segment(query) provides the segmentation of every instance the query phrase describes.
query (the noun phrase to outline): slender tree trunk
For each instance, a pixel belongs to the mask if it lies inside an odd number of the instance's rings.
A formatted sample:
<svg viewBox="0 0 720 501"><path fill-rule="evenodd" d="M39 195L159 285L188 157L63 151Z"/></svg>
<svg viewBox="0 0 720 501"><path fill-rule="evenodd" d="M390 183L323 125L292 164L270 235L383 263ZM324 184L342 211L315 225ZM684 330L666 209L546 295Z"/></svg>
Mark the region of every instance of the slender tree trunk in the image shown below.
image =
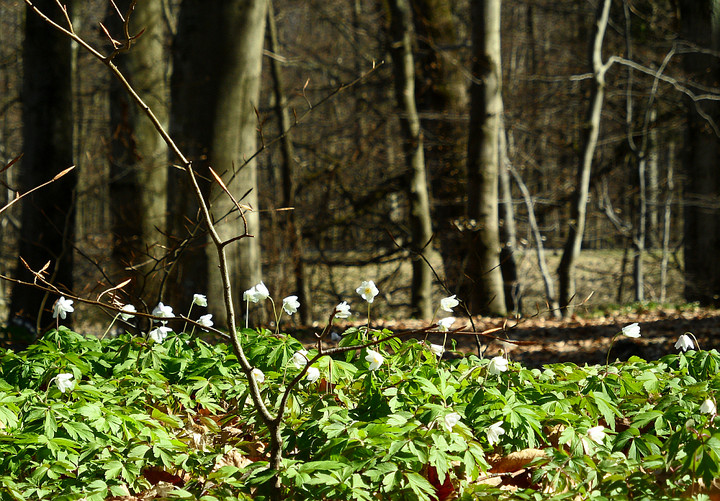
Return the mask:
<svg viewBox="0 0 720 501"><path fill-rule="evenodd" d="M536 253L538 265L543 280L547 302L550 310L553 317L560 318L560 311L555 294L554 283L546 261L542 235L539 228L535 214L534 205L530 192L517 170L509 163L509 170L516 182L520 190L528 212L528 221L536 246Z"/></svg>
<svg viewBox="0 0 720 501"><path fill-rule="evenodd" d="M501 115L501 123L498 136L499 144L499 181L500 207L499 236L501 245L500 258L501 273L503 278L505 301L507 312L522 313L522 308L516 259L515 254L517 247L516 229L510 175L510 160L508 154L504 121Z"/></svg>
<svg viewBox="0 0 720 501"><path fill-rule="evenodd" d="M433 316L432 295L433 272L419 254L428 259L435 255L432 249L432 229L428 189L426 177L423 141L415 100L414 61L412 46L412 24L409 0L389 0L390 18L390 50L392 57L396 97L400 111L400 121L403 144L403 150L408 172L409 223L411 236L412 268L411 308L413 316L428 319Z"/></svg>
<svg viewBox="0 0 720 501"><path fill-rule="evenodd" d="M245 159L255 153L257 147L255 107L259 99L259 84L267 4L265 0L184 0L181 4L173 57L171 128L182 148L193 161L195 170L206 179L210 179L208 166L220 175L237 200L256 210L245 212L249 236L234 242L227 247L231 282L237 291L246 290L261 280L257 178L255 161L245 164ZM202 231L195 198L190 196L186 173L171 167L169 173L168 212L169 238L178 255L173 271L173 277L165 289L177 309L189 306L193 293L208 293L210 308L221 325L226 320L221 298L222 287L214 249L206 248L207 237ZM204 182L202 189L211 201L218 232L223 240L241 236L245 231L244 225L232 202L216 183Z"/></svg>
<svg viewBox="0 0 720 501"><path fill-rule="evenodd" d="M20 191L24 192L50 179L73 164L73 118L72 55L71 40L51 27L28 7L25 22L25 40L23 48L23 97L22 106L24 156L18 167L20 174ZM75 190L77 178L74 170L50 185L24 199L22 205L19 257L25 260L33 270L38 271L49 261L46 277L62 290L73 290L73 249L75 233ZM57 298L35 288L15 285L11 292L10 319L16 316L26 317L40 328L52 323L51 306ZM64 18L54 0L40 0L34 4L58 22L64 24ZM33 282L33 277L18 259L15 274L16 278ZM17 348L29 340L13 340Z"/></svg>
<svg viewBox="0 0 720 501"><path fill-rule="evenodd" d="M638 165L637 169L638 183L638 200L637 204L638 208L637 220L633 242L634 253L633 258L634 298L637 301L644 301L644 268L643 263L644 259L646 235L647 210L646 187L646 160L644 155L637 159Z"/></svg>
<svg viewBox="0 0 720 501"><path fill-rule="evenodd" d="M684 163L686 183L684 193L684 220L685 296L687 301L698 301L704 305L720 306L720 260L711 257L720 253L720 212L717 208L717 200L720 193L720 174L716 163L720 155L720 140L710 124L720 124L720 106L714 101L695 102L687 99L688 116ZM679 4L681 16L681 26L683 37L701 48L716 52L720 49L720 0L680 0ZM720 82L720 64L715 54L700 51L684 55L684 67L693 80L703 85L702 89L717 87Z"/></svg>
<svg viewBox="0 0 720 501"><path fill-rule="evenodd" d="M281 148L282 206L295 208L295 156L291 138L291 122L287 107L287 102L283 86L281 67L277 58L270 56L269 62L273 83L273 91L275 99L275 110L278 120L281 137ZM299 311L300 318L303 324L308 325L312 322L312 308L309 284L303 260L303 249L302 236L296 215L296 209L287 212L287 226L286 233L290 249L296 292L298 299L302 306ZM278 46L277 35L272 1L268 0L268 11L267 15L268 25L268 48L271 53L276 54Z"/></svg>
<svg viewBox="0 0 720 501"><path fill-rule="evenodd" d="M647 248L653 248L657 247L660 235L659 184L660 166L659 168L658 134L657 129L654 127L649 130L649 138L647 148L647 184L646 188L647 222ZM651 110L651 123L655 125L656 117L656 109Z"/></svg>
<svg viewBox="0 0 720 501"><path fill-rule="evenodd" d="M669 250L671 231L671 217L674 187L673 170L673 161L674 153L668 156L672 160L668 162L667 179L667 192L663 209L662 253L661 262L660 293L660 303L664 303L666 299L667 287L667 273L669 257ZM669 143L672 151L673 143Z"/></svg>
<svg viewBox="0 0 720 501"><path fill-rule="evenodd" d="M498 230L498 180L499 160L498 147L502 109L501 86L500 25L501 0L489 0L484 2L473 2L471 8L473 31L473 82L470 89L471 103L468 148L468 200L467 213L470 223L466 237L468 264L465 272L471 282L469 290L461 291L472 313L506 315L503 285L499 259L500 249Z"/></svg>
<svg viewBox="0 0 720 501"><path fill-rule="evenodd" d="M110 195L111 229L113 236L113 258L120 279L132 277L133 281L125 291L153 306L158 300L161 267L159 263L165 248L163 234L165 227L167 180L168 148L150 121L130 98L126 91L115 78L110 83L110 114L112 137L110 148ZM138 2L130 17L132 34L142 33L129 52L119 55L115 62L133 84L136 90L166 128L168 117L167 55L165 51L166 34L161 2ZM110 9L108 24L112 32L121 32L122 24L114 9ZM132 0L116 1L116 4L124 16Z"/></svg>
<svg viewBox="0 0 720 501"><path fill-rule="evenodd" d="M581 249L586 220L587 203L592 165L599 134L604 94L606 66L602 60L602 45L608 22L611 0L603 0L598 4L589 56L593 77L588 112L583 132L583 149L577 173L576 187L571 208L571 214L568 234L560 264L558 268L559 284L559 303L565 317L572 313L571 301L575 293L575 265Z"/></svg>

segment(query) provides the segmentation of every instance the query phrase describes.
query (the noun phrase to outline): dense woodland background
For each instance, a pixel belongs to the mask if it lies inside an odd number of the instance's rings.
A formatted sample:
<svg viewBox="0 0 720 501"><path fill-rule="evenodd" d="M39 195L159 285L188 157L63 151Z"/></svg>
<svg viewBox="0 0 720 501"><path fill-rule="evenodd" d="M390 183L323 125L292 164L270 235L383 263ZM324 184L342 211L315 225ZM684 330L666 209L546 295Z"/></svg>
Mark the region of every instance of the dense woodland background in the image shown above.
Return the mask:
<svg viewBox="0 0 720 501"><path fill-rule="evenodd" d="M129 26L131 35L140 34L129 51L123 50L123 23L106 0L74 0L67 7L76 33L109 55L113 50L100 21L117 42L113 59L207 181L204 187L220 229L229 237L246 231L232 203L210 179L209 164L250 211L245 213L251 237L238 240L233 265L236 295L263 279L275 297L301 295L303 323L325 318L335 303L352 298L360 279L375 279L381 291L379 315L432 317L431 293L459 293L473 313L502 315L518 310L533 313L539 300L564 315L594 287L573 271L573 237L578 229L578 201L587 201L586 223L579 231L583 249L622 255L622 273L607 268L611 260L596 260L594 272L612 274L625 285L610 295L620 301L683 301L666 290L682 291L686 300L714 306L720 301L719 133L720 2L712 0L504 0L343 0L138 1ZM207 238L176 158L102 64L45 23L20 0L0 1L0 156L3 166L24 155L1 173L2 205L74 164L77 169L0 214L0 266L4 276L33 280L17 259L21 255L35 271L51 260L47 278L60 289L88 299L131 277L117 300L150 309L161 299L183 311L194 293L208 293L212 312L222 318L215 267L207 258ZM0 306L6 319L26 318L40 330L52 322L47 313L56 297L6 280L0 283ZM529 269L546 272L540 296L529 297ZM65 22L54 0L32 2L61 24ZM79 311L78 320L92 320L92 313ZM427 197L427 221L422 218L423 196ZM130 2L116 1L124 16Z"/></svg>

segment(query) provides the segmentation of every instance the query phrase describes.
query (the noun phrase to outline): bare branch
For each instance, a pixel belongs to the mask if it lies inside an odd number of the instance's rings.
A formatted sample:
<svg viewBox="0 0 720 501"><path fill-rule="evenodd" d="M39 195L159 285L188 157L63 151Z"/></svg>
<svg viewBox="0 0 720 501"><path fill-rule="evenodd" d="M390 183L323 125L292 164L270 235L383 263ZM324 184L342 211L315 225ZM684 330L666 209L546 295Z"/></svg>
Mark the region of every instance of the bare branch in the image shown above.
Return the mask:
<svg viewBox="0 0 720 501"><path fill-rule="evenodd" d="M4 206L5 207L0 208L0 214L9 208L23 198L40 189L58 180L65 175L71 171L76 167L72 166L65 169L56 175L50 180L35 187L25 193L18 195L11 201ZM19 159L22 155L12 161L6 166L4 170L8 168Z"/></svg>

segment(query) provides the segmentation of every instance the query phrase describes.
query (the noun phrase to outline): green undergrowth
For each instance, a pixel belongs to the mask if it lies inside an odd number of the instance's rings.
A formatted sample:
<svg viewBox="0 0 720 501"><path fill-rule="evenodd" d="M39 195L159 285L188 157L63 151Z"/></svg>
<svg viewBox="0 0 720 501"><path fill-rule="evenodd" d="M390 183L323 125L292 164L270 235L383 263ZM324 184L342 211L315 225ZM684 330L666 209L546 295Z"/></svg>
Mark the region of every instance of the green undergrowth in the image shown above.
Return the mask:
<svg viewBox="0 0 720 501"><path fill-rule="evenodd" d="M559 363L532 370L512 362L506 370L474 356L450 360L440 359L421 341L391 339L375 348L384 358L376 369L366 360L367 349L350 351L335 358L322 357L314 364L320 376L312 382L305 377L289 397L284 439L283 490L286 499L493 499L674 499L706 496L720 473L720 436L713 403L720 388L718 351L690 351L649 362L637 358L603 367ZM223 344L211 345L189 335L171 333L162 344L128 334L102 341L59 327L22 352L0 351L0 499L104 500L113 499L263 499L262 484L273 474L267 468L266 429L252 408L245 377L230 349ZM240 336L252 365L264 373L261 393L272 410L282 391L303 366L293 355L303 348L295 339L263 331L243 330ZM343 338L342 345L358 344L361 331L352 328ZM58 374L71 374L75 385L61 393ZM501 473L502 463L516 455L530 458ZM391 336L389 330L374 333L379 338Z"/></svg>

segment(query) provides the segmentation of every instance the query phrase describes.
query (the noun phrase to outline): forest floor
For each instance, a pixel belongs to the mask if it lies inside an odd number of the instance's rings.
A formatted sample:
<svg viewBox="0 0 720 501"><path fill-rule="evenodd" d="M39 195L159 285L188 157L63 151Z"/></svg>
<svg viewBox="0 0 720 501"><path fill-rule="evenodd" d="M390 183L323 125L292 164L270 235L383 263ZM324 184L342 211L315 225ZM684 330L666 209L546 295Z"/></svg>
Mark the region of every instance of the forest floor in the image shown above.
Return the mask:
<svg viewBox="0 0 720 501"><path fill-rule="evenodd" d="M493 333L497 337L520 341L520 345L480 337L480 345L486 356L495 356L501 348L508 353L510 358L532 367L558 362L588 363L592 364L605 362L612 337L625 325L636 322L641 326L642 337L638 339L618 338L610 357L624 360L634 355L647 359L656 359L668 353L676 352L674 344L682 333L693 332L703 349L720 348L720 311L701 308L683 303L684 282L680 264L682 257L677 251L670 255L665 291L665 302L660 304L662 285L660 281L661 253L656 249L645 254L645 302L633 304L632 257L620 249L583 250L577 265L578 284L576 315L562 320L551 319L545 308L544 287L533 250L517 251L517 257L524 309L523 315L516 319L474 318L477 332L504 326L504 331ZM374 279L381 292L371 307L371 323L373 328L387 328L395 332L407 329L420 329L428 324L420 321L407 319L408 289L396 285L410 283L410 264L378 263L363 267L315 266L311 277L312 291L327 300L315 302L315 312L328 311L341 300L350 301L358 319L356 323L337 326L336 331L351 325L362 325L366 313L354 293L354 286L365 280ZM457 351L478 353L478 345L473 335L449 336L448 348L454 341ZM550 249L547 254L548 266L553 272L559 263L561 252ZM315 335L307 333L321 330L323 325L315 325L314 330L298 330L298 336L304 343L312 343ZM442 343L443 335L431 333L429 342ZM440 298L449 294L438 287L433 296ZM461 328L463 320L459 319L452 329ZM433 263L441 276L441 263ZM470 330L470 322L465 318L466 330ZM343 296L335 291L345 291Z"/></svg>
<svg viewBox="0 0 720 501"><path fill-rule="evenodd" d="M527 367L537 367L547 364L570 362L580 365L589 364L604 364L613 338L625 325L638 322L641 328L641 338L633 339L620 336L613 345L610 360L626 360L632 356L653 360L678 351L674 346L680 335L689 332L696 337L703 350L720 349L720 311L690 306L645 309L638 307L630 311L620 311L601 316L577 317L559 320L543 318L539 316L507 321L482 317L474 318L475 328L479 331L500 327L501 331L491 333L499 340L480 336L480 347L485 356L495 356L503 349L512 361L520 361ZM457 353L478 353L478 344L474 335L449 335L446 344L448 350L454 346ZM372 328L386 328L396 332L408 329L420 329L428 324L416 320L372 322ZM303 342L309 345L314 342L313 332L298 331L297 336ZM444 335L432 332L428 337L428 342L442 344ZM466 326L463 330L469 330L470 324L468 320L459 319L452 329L457 329ZM365 325L357 323L337 326L339 331L351 325ZM521 343L502 342L501 338Z"/></svg>

